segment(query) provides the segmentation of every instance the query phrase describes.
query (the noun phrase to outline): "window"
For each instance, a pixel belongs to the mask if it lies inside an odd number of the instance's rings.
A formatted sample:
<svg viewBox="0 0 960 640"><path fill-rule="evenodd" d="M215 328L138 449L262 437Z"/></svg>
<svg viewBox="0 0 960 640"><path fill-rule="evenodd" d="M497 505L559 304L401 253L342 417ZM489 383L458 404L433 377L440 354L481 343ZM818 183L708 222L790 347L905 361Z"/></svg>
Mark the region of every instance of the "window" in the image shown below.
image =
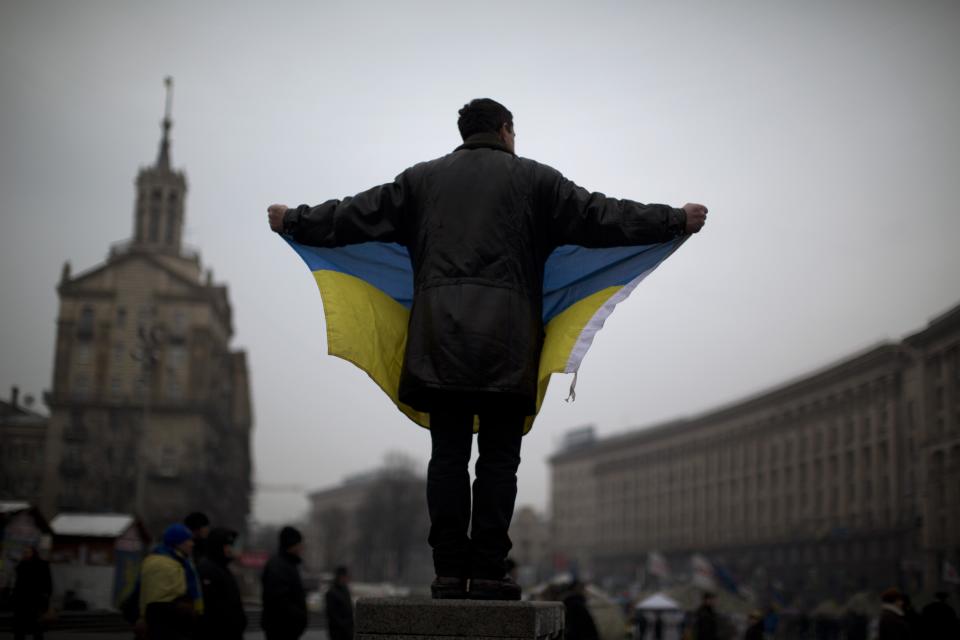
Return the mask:
<svg viewBox="0 0 960 640"><path fill-rule="evenodd" d="M171 209L167 214L166 219L165 240L166 244L171 245L174 243L174 237L176 221L176 217L174 212Z"/></svg>
<svg viewBox="0 0 960 640"><path fill-rule="evenodd" d="M86 366L85 365L90 365L91 346L87 343L80 343L77 348L77 364Z"/></svg>
<svg viewBox="0 0 960 640"><path fill-rule="evenodd" d="M116 313L116 325L121 328L125 326L126 320L127 315L126 308L121 306L117 308Z"/></svg>
<svg viewBox="0 0 960 640"><path fill-rule="evenodd" d="M182 310L177 309L174 313L173 318L173 325L172 330L175 335L180 336L185 335L187 322L186 313Z"/></svg>
<svg viewBox="0 0 960 640"><path fill-rule="evenodd" d="M85 398L89 396L90 391L89 378L83 374L79 374L76 378L74 384L74 395L78 398Z"/></svg>
<svg viewBox="0 0 960 640"><path fill-rule="evenodd" d="M94 329L94 309L90 306L85 306L81 312L77 330L77 334L79 338L84 339L92 338Z"/></svg>
<svg viewBox="0 0 960 640"><path fill-rule="evenodd" d="M179 467L178 452L175 446L167 444L162 447L160 454L158 473L162 476L167 477L176 477L179 473Z"/></svg>
<svg viewBox="0 0 960 640"><path fill-rule="evenodd" d="M153 206L150 211L148 240L151 242L157 242L159 237L160 217L160 211L158 207Z"/></svg>

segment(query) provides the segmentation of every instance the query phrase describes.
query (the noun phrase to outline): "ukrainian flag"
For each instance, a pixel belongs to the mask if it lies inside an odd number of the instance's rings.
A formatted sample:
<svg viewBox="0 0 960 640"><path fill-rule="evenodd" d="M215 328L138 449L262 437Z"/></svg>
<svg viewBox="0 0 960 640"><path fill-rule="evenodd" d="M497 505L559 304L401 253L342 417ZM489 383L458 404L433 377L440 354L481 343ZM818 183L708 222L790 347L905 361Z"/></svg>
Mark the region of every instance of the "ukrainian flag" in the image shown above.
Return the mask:
<svg viewBox="0 0 960 640"><path fill-rule="evenodd" d="M405 247L394 243L371 242L335 248L322 248L303 245L284 237L313 273L322 297L327 330L328 353L351 362L367 373L404 414L419 425L429 428L429 415L415 410L399 401L398 390L405 346L408 321L413 298L413 276L409 255ZM595 249L567 245L557 248L549 257L545 266L543 315L545 338L539 365L537 411L543 400L552 373L576 373L595 336L617 304L626 298L640 282L677 249L688 235L667 242L649 245ZM531 428L535 416L528 416L526 430Z"/></svg>

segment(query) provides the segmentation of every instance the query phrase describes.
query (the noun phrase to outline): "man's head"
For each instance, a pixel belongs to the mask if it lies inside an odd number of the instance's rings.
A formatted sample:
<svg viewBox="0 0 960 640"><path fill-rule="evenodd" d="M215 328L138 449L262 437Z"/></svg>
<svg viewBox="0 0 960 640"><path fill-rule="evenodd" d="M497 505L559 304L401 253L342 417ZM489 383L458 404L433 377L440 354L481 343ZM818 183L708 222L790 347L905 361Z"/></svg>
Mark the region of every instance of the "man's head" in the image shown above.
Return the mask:
<svg viewBox="0 0 960 640"><path fill-rule="evenodd" d="M183 554L189 556L193 550L194 540L193 532L183 524L177 523L169 526L164 530L162 538L163 544L168 547L179 551Z"/></svg>
<svg viewBox="0 0 960 640"><path fill-rule="evenodd" d="M881 600L884 604L888 604L902 606L904 601L904 596L897 588L887 588L881 595Z"/></svg>
<svg viewBox="0 0 960 640"><path fill-rule="evenodd" d="M512 113L500 103L488 98L479 98L473 100L459 110L458 126L462 139L465 140L471 136L480 133L491 133L499 136L505 147L514 153L515 139Z"/></svg>
<svg viewBox="0 0 960 640"><path fill-rule="evenodd" d="M202 512L192 512L184 519L184 523L193 533L194 538L199 539L205 539L208 535L210 531L210 522L208 517Z"/></svg>
<svg viewBox="0 0 960 640"><path fill-rule="evenodd" d="M714 607L716 602L716 595L712 592L707 591L702 593L702 605L708 607Z"/></svg>
<svg viewBox="0 0 960 640"><path fill-rule="evenodd" d="M298 556L302 555L302 534L296 528L289 526L284 526L279 533L279 547L281 551Z"/></svg>
<svg viewBox="0 0 960 640"><path fill-rule="evenodd" d="M335 582L339 584L347 584L349 581L349 572L346 566L339 566L335 568L334 575Z"/></svg>
<svg viewBox="0 0 960 640"><path fill-rule="evenodd" d="M228 560L234 557L234 551L233 546L238 536L237 532L226 528L216 527L211 530L207 540L209 547L209 553L214 556L220 556Z"/></svg>

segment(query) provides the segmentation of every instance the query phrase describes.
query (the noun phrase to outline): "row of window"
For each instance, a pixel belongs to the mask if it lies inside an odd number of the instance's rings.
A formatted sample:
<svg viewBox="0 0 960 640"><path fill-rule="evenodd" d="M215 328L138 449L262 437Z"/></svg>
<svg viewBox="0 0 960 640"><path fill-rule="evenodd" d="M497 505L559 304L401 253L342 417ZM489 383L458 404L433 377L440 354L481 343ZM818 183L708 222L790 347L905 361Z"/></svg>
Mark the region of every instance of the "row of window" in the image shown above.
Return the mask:
<svg viewBox="0 0 960 640"><path fill-rule="evenodd" d="M77 325L77 337L84 339L92 338L95 332L96 310L93 305L85 305L81 310ZM169 314L170 320L169 325L164 325L164 329L174 336L184 336L187 328L187 312L182 309L175 309ZM139 307L137 314L138 318L137 327L151 327L157 325L157 308L151 304ZM118 306L113 312L114 326L120 329L126 329L128 312L126 307Z"/></svg>

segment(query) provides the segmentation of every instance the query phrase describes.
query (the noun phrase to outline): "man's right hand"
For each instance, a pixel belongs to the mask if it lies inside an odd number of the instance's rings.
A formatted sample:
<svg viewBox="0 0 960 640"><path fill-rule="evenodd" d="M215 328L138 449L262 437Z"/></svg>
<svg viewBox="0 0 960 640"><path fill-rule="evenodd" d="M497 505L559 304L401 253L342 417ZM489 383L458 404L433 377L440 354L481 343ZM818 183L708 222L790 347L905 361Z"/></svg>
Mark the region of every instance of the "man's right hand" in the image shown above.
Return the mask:
<svg viewBox="0 0 960 640"><path fill-rule="evenodd" d="M284 216L288 208L286 205L280 204L273 204L268 207L268 219L270 227L274 232L283 233ZM689 213L688 215L688 227L689 225Z"/></svg>
<svg viewBox="0 0 960 640"><path fill-rule="evenodd" d="M705 223L708 210L704 205L693 203L687 203L682 207L686 214L686 219L685 234L691 234L696 233L701 230Z"/></svg>

